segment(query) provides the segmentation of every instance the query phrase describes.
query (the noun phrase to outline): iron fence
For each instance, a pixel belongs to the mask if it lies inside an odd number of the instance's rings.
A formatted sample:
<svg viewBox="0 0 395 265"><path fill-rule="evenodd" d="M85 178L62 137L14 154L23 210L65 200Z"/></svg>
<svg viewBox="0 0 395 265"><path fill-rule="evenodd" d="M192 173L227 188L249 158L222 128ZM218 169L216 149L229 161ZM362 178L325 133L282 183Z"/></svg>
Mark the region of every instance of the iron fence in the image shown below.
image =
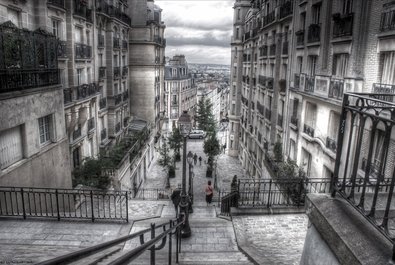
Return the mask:
<svg viewBox="0 0 395 265"><path fill-rule="evenodd" d="M319 42L320 40L321 29L321 25L319 24L311 24L308 28L308 43L315 42Z"/></svg>
<svg viewBox="0 0 395 265"><path fill-rule="evenodd" d="M352 35L353 25L353 13L348 14L344 14L342 15L338 13L337 13L333 15L333 22L334 20L333 29L333 38L341 37L346 36L350 36Z"/></svg>
<svg viewBox="0 0 395 265"><path fill-rule="evenodd" d="M167 200L170 198L169 195L169 191L166 189L162 189L156 188L158 189L151 188L153 189L139 189L134 192L133 193L133 197L134 199L151 200Z"/></svg>
<svg viewBox="0 0 395 265"><path fill-rule="evenodd" d="M36 188L12 187L0 187L0 216L24 217L24 219L32 217L49 218L53 218L59 221L62 219L87 219L93 222L96 220L111 220L128 221L128 210L127 192L110 192L87 190Z"/></svg>

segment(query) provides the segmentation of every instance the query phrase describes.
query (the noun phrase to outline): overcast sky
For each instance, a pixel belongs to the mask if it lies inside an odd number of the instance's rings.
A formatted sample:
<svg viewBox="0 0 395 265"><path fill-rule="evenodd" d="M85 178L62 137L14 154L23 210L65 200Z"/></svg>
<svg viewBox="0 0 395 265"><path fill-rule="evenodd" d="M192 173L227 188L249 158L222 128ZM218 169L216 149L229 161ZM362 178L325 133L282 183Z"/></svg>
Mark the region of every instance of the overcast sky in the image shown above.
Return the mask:
<svg viewBox="0 0 395 265"><path fill-rule="evenodd" d="M234 0L222 0L218 1L212 0L155 0L155 3L163 9L162 14L162 19L166 26L165 33L165 37L167 41L166 52L166 56L172 56L176 54L184 54L189 63L197 63L230 64L230 44L232 32L233 16L233 7Z"/></svg>

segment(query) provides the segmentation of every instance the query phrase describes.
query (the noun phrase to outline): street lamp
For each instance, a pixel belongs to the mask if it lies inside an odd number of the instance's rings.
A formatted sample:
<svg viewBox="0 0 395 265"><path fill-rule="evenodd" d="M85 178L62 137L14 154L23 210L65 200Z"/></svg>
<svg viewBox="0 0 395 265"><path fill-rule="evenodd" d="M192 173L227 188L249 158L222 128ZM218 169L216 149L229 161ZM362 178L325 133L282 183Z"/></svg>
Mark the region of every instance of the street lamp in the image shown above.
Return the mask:
<svg viewBox="0 0 395 265"><path fill-rule="evenodd" d="M183 156L182 179L182 183L181 200L179 205L181 214L185 215L185 221L182 227L181 232L181 236L185 238L191 236L191 231L189 223L188 214L188 206L190 203L190 199L186 192L186 161L187 157L186 153L187 145L187 138L191 128L191 120L189 115L187 111L184 111L182 115L178 118L178 123L180 131L184 138L183 141Z"/></svg>
<svg viewBox="0 0 395 265"><path fill-rule="evenodd" d="M193 164L192 166L193 160L193 155L191 151L189 151L187 157L187 161L189 165L189 184L188 193L190 201L189 206L189 213L193 213L193 207L192 209L193 199L193 187L192 172Z"/></svg>

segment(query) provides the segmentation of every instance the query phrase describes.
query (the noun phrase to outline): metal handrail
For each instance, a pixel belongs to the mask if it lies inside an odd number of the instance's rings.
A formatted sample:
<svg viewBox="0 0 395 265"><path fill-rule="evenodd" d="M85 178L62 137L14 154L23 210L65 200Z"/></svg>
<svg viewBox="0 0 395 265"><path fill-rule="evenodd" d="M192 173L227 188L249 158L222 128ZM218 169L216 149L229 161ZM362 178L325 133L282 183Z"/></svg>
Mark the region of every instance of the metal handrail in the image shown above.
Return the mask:
<svg viewBox="0 0 395 265"><path fill-rule="evenodd" d="M154 245L161 240L165 241L167 236L170 234L169 239L169 262L171 258L171 235L175 234L177 237L177 241L176 258L178 263L178 254L181 249L180 230L180 226L184 224L184 220L170 220L170 221L159 225L151 224L151 228L144 229L135 233L96 245L80 250L58 257L38 263L38 265L46 265L67 264L81 259L87 257L116 245L138 237L140 237L140 246L132 250L110 263L111 265L120 264L124 264L124 262L133 260L140 256L145 250L151 249L151 251L162 249L166 244L163 244L157 248L153 248ZM155 233L155 229L162 228L166 229L166 224L171 227L160 234L160 235L152 237ZM144 234L150 232L151 232L151 240L145 243L144 242Z"/></svg>

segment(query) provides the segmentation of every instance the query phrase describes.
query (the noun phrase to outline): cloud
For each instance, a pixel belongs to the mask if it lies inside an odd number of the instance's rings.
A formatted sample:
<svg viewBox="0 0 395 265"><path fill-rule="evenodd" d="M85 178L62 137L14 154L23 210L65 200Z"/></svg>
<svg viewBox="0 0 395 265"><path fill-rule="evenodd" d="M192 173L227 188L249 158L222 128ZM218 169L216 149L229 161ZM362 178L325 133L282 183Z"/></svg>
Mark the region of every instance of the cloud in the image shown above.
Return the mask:
<svg viewBox="0 0 395 265"><path fill-rule="evenodd" d="M193 45L171 46L169 44L166 48L166 56L171 57L178 54L182 54L186 55L186 58L189 63L225 64L229 65L230 63L231 53L230 49L213 46Z"/></svg>

